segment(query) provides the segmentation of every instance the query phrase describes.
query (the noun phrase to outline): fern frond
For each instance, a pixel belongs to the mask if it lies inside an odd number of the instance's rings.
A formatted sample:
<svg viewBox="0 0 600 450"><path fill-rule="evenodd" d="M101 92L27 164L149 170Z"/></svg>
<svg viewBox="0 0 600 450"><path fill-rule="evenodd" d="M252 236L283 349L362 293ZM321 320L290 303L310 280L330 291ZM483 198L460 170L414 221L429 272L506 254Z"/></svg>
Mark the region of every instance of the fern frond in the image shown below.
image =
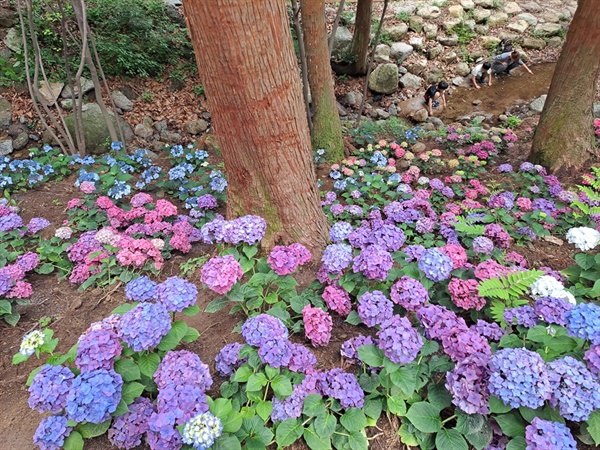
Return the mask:
<svg viewBox="0 0 600 450"><path fill-rule="evenodd" d="M507 301L515 297L519 297L526 293L530 285L541 276L545 272L537 270L524 271L514 272L507 275L482 281L478 287L478 294L483 297L494 298L498 298Z"/></svg>
<svg viewBox="0 0 600 450"><path fill-rule="evenodd" d="M466 234L468 236L480 236L484 234L485 230L485 225L475 225L471 223L465 218L461 216L457 216L456 221L453 225L456 231L460 233Z"/></svg>

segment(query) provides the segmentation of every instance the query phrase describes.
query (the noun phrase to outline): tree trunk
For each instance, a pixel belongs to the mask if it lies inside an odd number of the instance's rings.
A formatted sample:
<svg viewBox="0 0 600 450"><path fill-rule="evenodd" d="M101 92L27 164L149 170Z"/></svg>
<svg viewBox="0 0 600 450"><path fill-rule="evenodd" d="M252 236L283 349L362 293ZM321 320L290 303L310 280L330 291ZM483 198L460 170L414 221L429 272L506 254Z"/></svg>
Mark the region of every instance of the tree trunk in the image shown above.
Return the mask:
<svg viewBox="0 0 600 450"><path fill-rule="evenodd" d="M351 53L356 59L355 64L356 74L363 75L367 73L367 59L370 40L372 13L372 6L373 0L358 0L357 7L355 25L355 29L351 46Z"/></svg>
<svg viewBox="0 0 600 450"><path fill-rule="evenodd" d="M334 85L331 70L324 14L324 0L301 0L300 4L302 16L303 35L307 59L309 84L311 91L314 114L313 121L313 135L312 140L313 148L318 149L322 148L326 150L326 159L331 162L342 160L344 156L344 146L341 125L334 92Z"/></svg>
<svg viewBox="0 0 600 450"><path fill-rule="evenodd" d="M595 150L592 107L595 91L595 85L600 68L600 10L596 0L579 0L579 4L569 28L566 41L557 64L543 112L534 136L531 157L532 161L548 167L551 172L561 174L573 174L581 170L590 160L598 156Z"/></svg>
<svg viewBox="0 0 600 450"><path fill-rule="evenodd" d="M260 215L268 222L268 228L263 245L267 250L277 244L299 242L318 254L326 244L328 227L326 218L321 210L307 122L302 99L302 93L284 0L256 0L250 1L222 0L184 0L184 9L202 80L205 87L217 141L223 155L228 180L227 205L227 218L234 218L246 214Z"/></svg>

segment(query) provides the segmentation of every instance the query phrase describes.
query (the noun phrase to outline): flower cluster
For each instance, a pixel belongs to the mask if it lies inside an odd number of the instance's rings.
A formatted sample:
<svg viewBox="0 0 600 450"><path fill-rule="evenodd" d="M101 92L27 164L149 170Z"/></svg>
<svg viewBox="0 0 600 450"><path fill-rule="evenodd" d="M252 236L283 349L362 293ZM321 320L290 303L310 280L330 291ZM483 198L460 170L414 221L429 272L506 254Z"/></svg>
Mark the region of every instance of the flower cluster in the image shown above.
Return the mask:
<svg viewBox="0 0 600 450"><path fill-rule="evenodd" d="M322 297L329 309L335 311L341 316L345 317L350 313L352 305L350 297L347 291L338 285L332 285L325 287Z"/></svg>
<svg viewBox="0 0 600 450"><path fill-rule="evenodd" d="M326 247L321 260L325 269L331 273L337 273L341 272L349 266L353 258L351 245L346 244L331 244Z"/></svg>
<svg viewBox="0 0 600 450"><path fill-rule="evenodd" d="M533 308L536 315L542 320L549 323L557 324L565 327L566 323L564 316L566 312L573 308L573 305L564 299L561 298L545 297L536 298Z"/></svg>
<svg viewBox="0 0 600 450"><path fill-rule="evenodd" d="M209 412L205 412L197 415L187 422L185 424L182 432L183 442L192 446L197 450L205 450L212 446L217 438L218 439L221 435L223 430L223 426L219 418Z"/></svg>
<svg viewBox="0 0 600 450"><path fill-rule="evenodd" d="M220 351L215 358L215 368L222 377L227 377L233 374L235 370L245 362L248 358L240 358L239 353L243 345L239 343L232 343L224 346Z"/></svg>
<svg viewBox="0 0 600 450"><path fill-rule="evenodd" d="M352 364L360 364L360 359L358 355L358 350L361 346L372 344L376 344L376 341L370 336L366 336L360 335L345 341L342 345L340 351L342 357L346 358Z"/></svg>
<svg viewBox="0 0 600 450"><path fill-rule="evenodd" d="M146 303L140 303L131 310L124 314L117 326L117 334L129 347L135 351L139 351L148 350L156 347L171 328L171 318L168 312L162 304Z"/></svg>
<svg viewBox="0 0 600 450"><path fill-rule="evenodd" d="M301 244L296 243L288 246L275 246L269 255L267 262L274 271L276 273L281 276L291 274L300 266L305 264L311 260L311 253Z"/></svg>
<svg viewBox="0 0 600 450"><path fill-rule="evenodd" d="M428 292L421 282L410 277L406 276L402 276L391 288L390 296L392 301L409 311L415 311L425 304L429 302L429 297Z"/></svg>
<svg viewBox="0 0 600 450"><path fill-rule="evenodd" d="M567 323L567 329L570 334L577 337L591 341L595 345L600 344L600 306L592 303L582 303L567 311L563 316Z"/></svg>
<svg viewBox="0 0 600 450"><path fill-rule="evenodd" d="M359 298L358 307L358 313L363 323L369 327L373 327L381 324L392 317L393 311L393 303L380 291L374 291L372 292L366 292Z"/></svg>
<svg viewBox="0 0 600 450"><path fill-rule="evenodd" d="M328 313L319 308L314 307L310 305L306 305L302 310L302 314L304 323L305 335L315 347L328 345L331 336L331 332L333 325L331 317Z"/></svg>
<svg viewBox="0 0 600 450"><path fill-rule="evenodd" d="M234 284L238 282L243 277L243 273L240 263L231 255L226 255L212 258L203 265L201 271L201 281L205 284L212 290L222 295L230 291Z"/></svg>
<svg viewBox="0 0 600 450"><path fill-rule="evenodd" d="M108 419L115 410L121 399L121 391L123 384L121 376L112 370L98 369L82 373L76 377L74 379L66 400L66 410L68 419L78 422L82 422L101 423Z"/></svg>
<svg viewBox="0 0 600 450"><path fill-rule="evenodd" d="M266 314L262 314L249 318L242 326L241 333L245 341L250 345L259 347L264 343L273 340L287 340L289 334L287 329L280 319L274 317Z"/></svg>
<svg viewBox="0 0 600 450"><path fill-rule="evenodd" d="M389 252L382 246L374 244L366 247L360 253L354 260L353 269L354 273L362 273L366 278L370 279L385 280L386 277L393 264L393 260Z"/></svg>
<svg viewBox="0 0 600 450"><path fill-rule="evenodd" d="M226 243L236 245L242 243L253 245L259 243L265 235L267 225L265 220L258 216L248 215L232 220L225 220L221 217L217 217L210 222L201 227L201 236L205 243Z"/></svg>
<svg viewBox="0 0 600 450"><path fill-rule="evenodd" d="M412 362L416 357L423 344L422 338L412 326L409 320L405 317L395 315L381 324L381 330L377 333L378 341L378 345L384 352L387 357L394 363L407 364Z"/></svg>
<svg viewBox="0 0 600 450"><path fill-rule="evenodd" d="M158 303L162 304L168 312L180 312L196 303L198 291L196 286L192 283L179 277L174 276L168 278L157 286L156 292Z"/></svg>
<svg viewBox="0 0 600 450"><path fill-rule="evenodd" d="M321 382L321 387L323 394L338 400L343 408L362 408L364 404L364 400L365 394L354 375L348 373L339 368L335 368L325 373L324 379Z"/></svg>
<svg viewBox="0 0 600 450"><path fill-rule="evenodd" d="M435 248L431 248L424 251L418 262L418 268L424 273L427 278L437 282L447 279L453 269L453 262L451 258L441 251Z"/></svg>
<svg viewBox="0 0 600 450"><path fill-rule="evenodd" d="M57 450L62 449L66 438L71 434L72 427L68 426L68 419L64 416L50 416L43 419L36 430L33 439L34 444L38 446L42 450Z"/></svg>
<svg viewBox="0 0 600 450"><path fill-rule="evenodd" d="M150 302L156 299L157 295L157 283L156 283L145 276L141 276L128 282L125 287L125 295L128 300L138 302Z"/></svg>
<svg viewBox="0 0 600 450"><path fill-rule="evenodd" d="M553 449L570 450L576 450L577 446L576 442L567 426L558 422L554 422L548 421L535 417L525 429L525 438L527 445L527 450L549 450Z"/></svg>
<svg viewBox="0 0 600 450"><path fill-rule="evenodd" d="M586 251L594 249L600 242L600 232L595 229L587 227L570 228L566 234L566 238L568 242L575 245L579 250Z"/></svg>
<svg viewBox="0 0 600 450"><path fill-rule="evenodd" d="M475 353L458 362L454 369L446 373L446 387L452 395L454 404L467 414L489 414L489 391L487 386L489 377L488 364L488 356L479 353Z"/></svg>
<svg viewBox="0 0 600 450"><path fill-rule="evenodd" d="M34 354L37 349L44 345L46 337L43 332L38 330L34 330L25 335L22 340L20 347L19 353L24 356L30 356Z"/></svg>
<svg viewBox="0 0 600 450"><path fill-rule="evenodd" d="M30 395L28 401L29 407L43 413L44 412L59 413L65 408L68 394L70 390L74 376L73 372L68 368L61 366L53 366L46 363L35 376L29 389Z"/></svg>
<svg viewBox="0 0 600 450"><path fill-rule="evenodd" d="M124 414L115 418L112 423L108 431L108 438L111 443L121 449L131 449L140 445L144 434L148 432L149 428L149 420L152 414L156 412L156 407L150 400L144 397L138 397L133 403L128 406L128 411Z"/></svg>
<svg viewBox="0 0 600 450"><path fill-rule="evenodd" d="M482 309L486 304L486 300L478 295L478 284L477 280L471 279L465 280L457 278L452 278L448 286L448 290L450 294L452 302L459 307L466 310L474 309L478 311Z"/></svg>
<svg viewBox="0 0 600 450"><path fill-rule="evenodd" d="M567 300L571 304L575 305L576 301L573 295L565 289L564 285L554 277L549 275L543 275L531 284L530 289L532 298L547 297L562 298Z"/></svg>
<svg viewBox="0 0 600 450"><path fill-rule="evenodd" d="M123 348L117 334L113 330L97 329L89 329L79 338L75 363L78 368L81 372L86 372L102 368L109 370L114 369L114 361L121 353Z"/></svg>

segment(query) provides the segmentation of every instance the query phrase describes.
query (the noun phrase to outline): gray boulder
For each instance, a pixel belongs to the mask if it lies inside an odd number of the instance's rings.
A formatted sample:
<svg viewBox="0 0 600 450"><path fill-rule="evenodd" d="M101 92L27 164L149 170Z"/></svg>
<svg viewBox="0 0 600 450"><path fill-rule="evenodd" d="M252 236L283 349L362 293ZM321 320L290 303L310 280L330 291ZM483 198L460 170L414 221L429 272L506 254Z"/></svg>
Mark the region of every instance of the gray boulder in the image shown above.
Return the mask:
<svg viewBox="0 0 600 450"><path fill-rule="evenodd" d="M403 39L406 35L408 31L408 25L405 23L399 23L399 24L386 29L388 36L394 41L399 41Z"/></svg>
<svg viewBox="0 0 600 450"><path fill-rule="evenodd" d="M434 23L427 23L425 24L424 25L423 30L427 39L433 39L437 36L438 30L438 25Z"/></svg>
<svg viewBox="0 0 600 450"><path fill-rule="evenodd" d="M27 144L29 140L29 136L27 132L22 132L13 139L12 145L14 150L20 150L26 147Z"/></svg>
<svg viewBox="0 0 600 450"><path fill-rule="evenodd" d="M1 97L0 98L0 129L6 128L10 126L12 117L11 110L12 109L11 104L9 101Z"/></svg>
<svg viewBox="0 0 600 450"><path fill-rule="evenodd" d="M332 53L333 58L338 60L342 59L344 55L348 52L350 45L352 41L352 35L347 27L339 26L336 30L333 46Z"/></svg>
<svg viewBox="0 0 600 450"><path fill-rule="evenodd" d="M543 110L547 96L548 95L543 95L531 102L530 107L531 110L537 113L541 113Z"/></svg>
<svg viewBox="0 0 600 450"><path fill-rule="evenodd" d="M432 60L436 58L443 52L443 46L439 44L437 44L433 46L428 48L426 54L428 58L428 59Z"/></svg>
<svg viewBox="0 0 600 450"><path fill-rule="evenodd" d="M3 40L3 41L7 48L16 53L22 53L22 44L21 35L17 28L13 27L8 29L7 33Z"/></svg>
<svg viewBox="0 0 600 450"><path fill-rule="evenodd" d="M64 86L64 83L58 82L53 82L47 83L44 81L40 82L39 92L40 96L39 101L47 106L52 105L57 101Z"/></svg>
<svg viewBox="0 0 600 450"><path fill-rule="evenodd" d="M525 36L522 43L522 47L525 49L532 49L541 50L545 48L547 44L545 40L540 38L526 37Z"/></svg>
<svg viewBox="0 0 600 450"><path fill-rule="evenodd" d="M389 63L390 61L390 51L391 51L390 47L386 44L378 44L375 50L375 52L374 59L376 63Z"/></svg>
<svg viewBox="0 0 600 450"><path fill-rule="evenodd" d="M105 123L103 115L99 105L95 103L88 103L82 107L83 132L85 139L87 152L93 154L102 154L107 152L106 142L110 140L110 136L107 124ZM110 111L108 113L115 128L117 127L117 120L124 132L126 143L131 141L133 137L133 133L130 127L125 120ZM71 134L74 135L75 131L75 122L74 115L72 114L65 118L66 124Z"/></svg>
<svg viewBox="0 0 600 450"><path fill-rule="evenodd" d="M422 78L419 77L410 73L407 73L400 78L400 83L403 88L408 89L417 90L421 88L423 82Z"/></svg>
<svg viewBox="0 0 600 450"><path fill-rule="evenodd" d="M397 64L389 63L387 64L382 64L376 67L374 71L373 71L369 80L369 88L376 93L391 94L397 90L399 78L398 68Z"/></svg>
<svg viewBox="0 0 600 450"><path fill-rule="evenodd" d="M409 40L409 44L415 49L417 50L421 50L423 46L424 39L421 37L416 36L412 36Z"/></svg>
<svg viewBox="0 0 600 450"><path fill-rule="evenodd" d="M421 16L410 16L409 21L409 30L419 33L423 30L424 20Z"/></svg>
<svg viewBox="0 0 600 450"><path fill-rule="evenodd" d="M530 25L533 26L537 25L538 21L538 19L533 15L529 13L522 13L516 16L517 21L518 20L522 20L526 22Z"/></svg>
<svg viewBox="0 0 600 450"><path fill-rule="evenodd" d="M459 75L463 77L465 77L469 75L471 71L471 69L467 63L464 62L458 63L455 68L455 72Z"/></svg>
<svg viewBox="0 0 600 450"><path fill-rule="evenodd" d="M427 85L429 85L440 82L443 78L444 74L443 70L437 67L432 67L428 72L426 76L426 81Z"/></svg>
<svg viewBox="0 0 600 450"><path fill-rule="evenodd" d="M163 131L160 136L161 140L168 143L177 144L181 142L182 138L180 134L175 132Z"/></svg>
<svg viewBox="0 0 600 450"><path fill-rule="evenodd" d="M153 133L153 128L149 127L142 123L140 123L135 126L134 130L134 134L139 137L143 139L148 139Z"/></svg>
<svg viewBox="0 0 600 450"><path fill-rule="evenodd" d="M504 24L508 22L509 18L508 14L507 14L503 12L496 12L489 17L487 23L490 27L498 26Z"/></svg>
<svg viewBox="0 0 600 450"><path fill-rule="evenodd" d="M460 0L460 3L463 9L467 11L475 8L475 2L474 4L473 0Z"/></svg>
<svg viewBox="0 0 600 450"><path fill-rule="evenodd" d="M537 3L532 1L532 2L525 3L520 5L522 9L523 9L528 12L533 13L539 13L543 11L543 8Z"/></svg>
<svg viewBox="0 0 600 450"><path fill-rule="evenodd" d="M12 140L10 139L6 139L4 140L0 140L0 156L6 156L12 153L14 149L13 150Z"/></svg>
<svg viewBox="0 0 600 450"><path fill-rule="evenodd" d="M71 86L67 85L62 91L61 96L66 99L70 99L74 97L77 98L79 94L79 89L75 86L72 93ZM87 93L94 89L94 85L93 81L82 77L81 80L81 89L83 94ZM74 93L76 95L73 95L73 91Z"/></svg>
<svg viewBox="0 0 600 450"><path fill-rule="evenodd" d="M414 50L412 46L408 44L401 42L397 42L392 44L390 52L390 57L396 60L398 64L399 64L406 60L413 51Z"/></svg>
<svg viewBox="0 0 600 450"><path fill-rule="evenodd" d="M428 117L428 113L425 107L424 99L420 96L403 101L399 105L400 115L405 118L409 118L417 122L425 122Z"/></svg>
<svg viewBox="0 0 600 450"><path fill-rule="evenodd" d="M562 28L561 25L554 23L546 23L542 24L539 24L534 28L533 33L537 35L542 36L549 37L557 35L561 32Z"/></svg>
<svg viewBox="0 0 600 450"><path fill-rule="evenodd" d="M454 34L450 36L438 36L437 41L441 44L445 46L454 46L458 45L458 35Z"/></svg>
<svg viewBox="0 0 600 450"><path fill-rule="evenodd" d="M507 2L504 7L504 11L508 14L516 14L522 12L522 10L518 3L514 2Z"/></svg>
<svg viewBox="0 0 600 450"><path fill-rule="evenodd" d="M441 14L440 8L436 6L430 5L424 5L417 10L417 14L422 17L426 19L437 19Z"/></svg>
<svg viewBox="0 0 600 450"><path fill-rule="evenodd" d="M474 3L478 6L485 8L493 8L494 6L494 1L492 0L474 0Z"/></svg>
<svg viewBox="0 0 600 450"><path fill-rule="evenodd" d="M121 91L117 90L112 92L111 96L114 103L116 107L124 111L131 111L133 108L133 104Z"/></svg>
<svg viewBox="0 0 600 450"><path fill-rule="evenodd" d="M516 21L511 23L507 25L507 28L511 30L515 31L519 33L524 33L529 26L528 22L522 20L518 20Z"/></svg>
<svg viewBox="0 0 600 450"><path fill-rule="evenodd" d="M184 126L185 131L190 134L195 135L205 132L208 129L209 125L206 121L202 119L197 119L199 120L194 120L186 123Z"/></svg>
<svg viewBox="0 0 600 450"><path fill-rule="evenodd" d="M485 22L492 14L490 10L478 8L474 10L473 11L473 19L474 19L476 23L480 23Z"/></svg>

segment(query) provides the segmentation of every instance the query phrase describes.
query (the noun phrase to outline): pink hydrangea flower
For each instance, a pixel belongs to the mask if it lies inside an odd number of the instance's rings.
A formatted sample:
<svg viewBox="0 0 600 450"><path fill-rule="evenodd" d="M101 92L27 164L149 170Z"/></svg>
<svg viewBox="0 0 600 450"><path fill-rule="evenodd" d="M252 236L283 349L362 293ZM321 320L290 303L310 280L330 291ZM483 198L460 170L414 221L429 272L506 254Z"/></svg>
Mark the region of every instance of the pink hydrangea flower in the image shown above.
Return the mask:
<svg viewBox="0 0 600 450"><path fill-rule="evenodd" d="M459 307L466 310L474 309L479 311L485 306L486 302L485 298L478 296L478 281L473 279L465 280L457 278L453 278L450 282L448 287L453 303Z"/></svg>
<svg viewBox="0 0 600 450"><path fill-rule="evenodd" d="M243 273L240 263L231 255L212 257L208 262L203 265L201 271L201 281L205 284L212 290L217 293L223 295L230 291L234 284L238 282L243 277Z"/></svg>
<svg viewBox="0 0 600 450"><path fill-rule="evenodd" d="M152 197L149 194L142 192L138 193L137 193L131 198L130 203L132 207L137 208L135 207L140 207L148 203L152 203L153 201Z"/></svg>
<svg viewBox="0 0 600 450"><path fill-rule="evenodd" d="M341 316L345 317L350 313L352 305L350 297L347 291L340 286L336 285L331 285L326 287L322 295L322 299L323 298L328 308L337 312Z"/></svg>
<svg viewBox="0 0 600 450"><path fill-rule="evenodd" d="M305 335L311 342L314 347L323 346L327 345L330 340L333 323L330 315L326 312L310 305L306 305L303 309L302 312L304 323Z"/></svg>
<svg viewBox="0 0 600 450"><path fill-rule="evenodd" d="M458 269L464 267L467 262L468 257L465 249L461 245L455 244L448 244L438 249L451 258L453 262L453 269Z"/></svg>
<svg viewBox="0 0 600 450"><path fill-rule="evenodd" d="M80 184L79 188L82 192L86 194L90 194L94 192L96 189L96 187L94 183L89 181L84 181Z"/></svg>
<svg viewBox="0 0 600 450"><path fill-rule="evenodd" d="M17 281L10 291L6 295L5 293L6 298L19 298L21 299L28 298L32 295L33 291L32 286L29 282L21 281Z"/></svg>
<svg viewBox="0 0 600 450"><path fill-rule="evenodd" d="M296 243L289 246L275 246L269 255L267 261L274 272L281 276L293 273L297 268L297 267L305 264L311 260L311 253L301 244Z"/></svg>

